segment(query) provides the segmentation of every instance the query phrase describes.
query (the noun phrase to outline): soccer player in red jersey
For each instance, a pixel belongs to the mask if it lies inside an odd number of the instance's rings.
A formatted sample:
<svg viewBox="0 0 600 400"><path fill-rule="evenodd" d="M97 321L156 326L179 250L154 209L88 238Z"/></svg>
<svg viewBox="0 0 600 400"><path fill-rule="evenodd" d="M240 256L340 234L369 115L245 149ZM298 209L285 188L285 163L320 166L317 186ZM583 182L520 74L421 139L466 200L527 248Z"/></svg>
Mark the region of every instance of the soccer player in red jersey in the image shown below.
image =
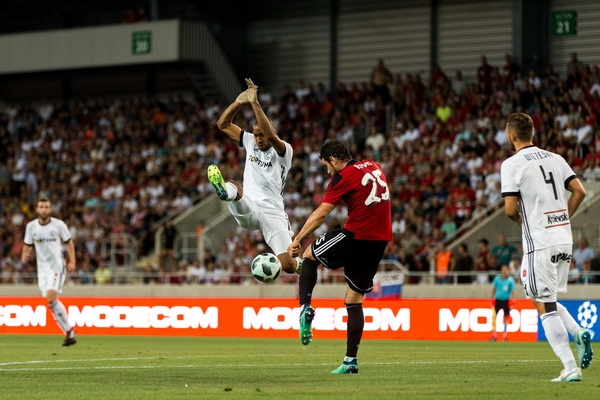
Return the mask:
<svg viewBox="0 0 600 400"><path fill-rule="evenodd" d="M288 250L295 258L300 252L302 241L318 228L337 205L344 204L348 207L348 218L343 227L328 232L317 238L303 253L303 266L299 281L299 298L301 307L300 320L300 335L302 343L306 345L312 341L312 322L314 318L314 309L310 306L312 293L317 281L317 268L320 263L327 269L344 268L345 279L348 285L344 299L348 314L347 327L347 347L345 361L331 373L358 373L357 354L364 326L364 316L362 306L364 295L372 290L373 280L387 244L392 239L390 191L383 170L377 162L370 160L353 160L345 143L338 140L332 140L325 143L320 150L320 160L332 177L322 203L311 214L300 231L294 238Z"/></svg>

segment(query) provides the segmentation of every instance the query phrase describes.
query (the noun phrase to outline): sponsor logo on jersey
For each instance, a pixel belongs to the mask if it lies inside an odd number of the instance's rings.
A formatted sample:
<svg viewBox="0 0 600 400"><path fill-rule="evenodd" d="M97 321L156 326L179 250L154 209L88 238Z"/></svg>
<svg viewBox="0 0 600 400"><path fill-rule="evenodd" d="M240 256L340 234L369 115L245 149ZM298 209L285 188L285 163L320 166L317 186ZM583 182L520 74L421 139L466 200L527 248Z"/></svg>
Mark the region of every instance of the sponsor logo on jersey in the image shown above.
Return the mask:
<svg viewBox="0 0 600 400"><path fill-rule="evenodd" d="M572 257L572 255L567 253L559 253L551 256L551 261L554 263L556 263L560 261L565 261L570 262Z"/></svg>
<svg viewBox="0 0 600 400"><path fill-rule="evenodd" d="M34 242L38 243L42 243L57 242L58 240L58 238L37 238L39 239L34 239Z"/></svg>
<svg viewBox="0 0 600 400"><path fill-rule="evenodd" d="M568 214L566 210L558 210L556 211L552 211L545 213L547 218L547 224L546 229L551 227L564 225L570 223L569 220Z"/></svg>
<svg viewBox="0 0 600 400"><path fill-rule="evenodd" d="M267 169L272 167L273 165L271 161L265 161L261 160L255 156L253 155L249 155L249 162L253 163L262 168L263 168Z"/></svg>

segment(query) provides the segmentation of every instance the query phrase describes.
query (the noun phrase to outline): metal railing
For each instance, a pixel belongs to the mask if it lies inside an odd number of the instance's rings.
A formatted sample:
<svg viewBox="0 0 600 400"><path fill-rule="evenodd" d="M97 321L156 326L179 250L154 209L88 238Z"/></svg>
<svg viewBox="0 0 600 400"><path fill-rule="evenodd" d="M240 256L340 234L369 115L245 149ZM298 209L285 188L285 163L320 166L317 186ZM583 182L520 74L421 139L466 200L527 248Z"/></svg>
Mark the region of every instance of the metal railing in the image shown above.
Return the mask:
<svg viewBox="0 0 600 400"><path fill-rule="evenodd" d="M181 285L250 284L261 284L248 273L226 272L213 273L209 272L201 278L197 278L189 274L178 271L172 271L160 272L156 271L148 272L131 269L118 272L120 280L114 280L113 284L148 284ZM459 281L459 277L470 277L469 282L464 285L491 285L492 278L500 272L494 271L488 271L484 273L473 271L465 272L448 272L445 276L449 278L445 283L437 283L437 285L462 285ZM386 270L385 265L391 264L395 270L400 269L404 274L404 285L425 285L435 283L436 275L425 272L411 272L394 261L384 260L381 265L381 270ZM14 272L10 277L4 274L0 280L0 285L37 285L37 274L33 273ZM600 271L591 271L582 275L578 282L569 283L569 285L600 285ZM334 279L324 280L318 284L339 283L344 283L343 270L334 270L328 275ZM298 278L294 275L283 274L275 284L295 284ZM82 275L76 273L68 275L66 284L85 285L79 282ZM89 283L93 284L93 273L90 273ZM520 285L520 278L513 275L518 285ZM483 275L486 279L482 280Z"/></svg>
<svg viewBox="0 0 600 400"><path fill-rule="evenodd" d="M137 264L137 255L138 245L137 240L133 235L125 233L114 234L113 232L109 237L102 242L101 251L101 255L107 262L112 274L113 281L117 283L130 283L130 277L134 274L134 270Z"/></svg>
<svg viewBox="0 0 600 400"><path fill-rule="evenodd" d="M211 245L210 238L203 234L199 235L195 233L184 233L177 235L175 240L174 253L177 260L186 260L187 262L191 262L197 259L202 265L204 262L204 256L206 247Z"/></svg>

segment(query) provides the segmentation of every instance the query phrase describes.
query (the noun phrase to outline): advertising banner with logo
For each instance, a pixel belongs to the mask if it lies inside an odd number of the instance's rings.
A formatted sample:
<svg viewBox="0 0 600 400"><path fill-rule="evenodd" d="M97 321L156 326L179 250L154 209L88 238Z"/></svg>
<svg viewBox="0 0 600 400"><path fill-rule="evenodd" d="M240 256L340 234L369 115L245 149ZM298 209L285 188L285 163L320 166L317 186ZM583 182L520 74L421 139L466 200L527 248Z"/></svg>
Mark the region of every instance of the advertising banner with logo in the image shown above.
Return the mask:
<svg viewBox="0 0 600 400"><path fill-rule="evenodd" d="M268 338L298 338L299 321L299 307L296 299L212 298L194 298L62 297L71 323L80 335L166 336L249 337ZM365 316L364 339L441 340L487 340L491 337L493 312L487 299L419 299L383 300L366 300L363 307ZM43 299L38 297L0 297L0 333L11 334L61 334ZM313 304L316 310L313 333L315 338L345 339L347 314L342 299L314 299ZM512 341L536 341L538 336L538 320L537 313L529 301L519 299L511 313L510 322L507 326L508 339ZM497 318L498 330L503 330L502 318Z"/></svg>
<svg viewBox="0 0 600 400"><path fill-rule="evenodd" d="M591 335L592 341L600 341L600 335L595 337L595 330L597 330L600 324L598 320L598 311L600 308L600 301L568 300L560 300L560 304L564 306L574 318L580 326L588 329ZM540 327L538 335L538 340L547 340L544 330ZM538 325L541 327L541 320Z"/></svg>
<svg viewBox="0 0 600 400"><path fill-rule="evenodd" d="M399 270L394 271L380 271L375 274L373 281L373 288L372 292L367 294L366 297L374 299L391 298L400 298L404 281L404 273Z"/></svg>

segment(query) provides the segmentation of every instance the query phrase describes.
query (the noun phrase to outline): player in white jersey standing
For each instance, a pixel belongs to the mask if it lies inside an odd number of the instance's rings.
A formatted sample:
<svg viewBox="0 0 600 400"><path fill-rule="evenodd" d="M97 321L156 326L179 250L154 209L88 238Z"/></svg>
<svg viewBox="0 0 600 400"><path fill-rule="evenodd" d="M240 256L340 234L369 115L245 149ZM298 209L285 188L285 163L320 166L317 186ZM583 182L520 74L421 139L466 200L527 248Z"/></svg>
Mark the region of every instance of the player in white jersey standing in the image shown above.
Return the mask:
<svg viewBox="0 0 600 400"><path fill-rule="evenodd" d="M521 279L526 296L532 300L539 314L549 343L564 366L560 376L551 380L555 382L578 381L582 379L581 369L588 368L593 356L590 332L580 327L564 306L557 302L557 292L567 292L567 279L573 244L570 219L584 199L586 191L572 169L560 155L541 149L533 145L534 128L532 119L525 113L513 113L507 118L506 133L511 150L517 152L503 162L501 168L501 183L506 215L520 225L522 230L523 256L521 268ZM575 339L579 364L578 368L569 344L569 334ZM571 193L567 201L566 190Z"/></svg>
<svg viewBox="0 0 600 400"><path fill-rule="evenodd" d="M293 151L291 145L278 137L273 126L265 114L257 97L257 87L250 79L246 79L248 89L240 94L237 98L223 113L217 123L220 130L246 150L246 157L243 178L243 187L236 181L225 182L220 171L216 165L212 164L208 167L208 178L220 199L228 202L228 207L239 225L244 228L252 230L260 230L263 234L266 242L281 262L283 270L288 273L299 273L302 261L299 257L293 258L286 250L292 242L292 232L284 206L283 193L285 182L292 163ZM231 121L237 112L246 102L252 106L256 119L252 132L246 132Z"/></svg>
<svg viewBox="0 0 600 400"><path fill-rule="evenodd" d="M48 198L40 197L37 203L36 210L38 217L27 224L25 229L24 244L21 257L24 264L33 259L33 252L35 248L35 257L37 261L37 272L39 289L48 302L51 311L57 323L66 335L62 346L70 346L76 344L75 332L69 323L65 306L58 298L58 294L61 293L67 272L74 272L76 263L74 244L67 226L62 220L51 217L51 203ZM63 254L63 243L67 244L68 264L66 264Z"/></svg>

